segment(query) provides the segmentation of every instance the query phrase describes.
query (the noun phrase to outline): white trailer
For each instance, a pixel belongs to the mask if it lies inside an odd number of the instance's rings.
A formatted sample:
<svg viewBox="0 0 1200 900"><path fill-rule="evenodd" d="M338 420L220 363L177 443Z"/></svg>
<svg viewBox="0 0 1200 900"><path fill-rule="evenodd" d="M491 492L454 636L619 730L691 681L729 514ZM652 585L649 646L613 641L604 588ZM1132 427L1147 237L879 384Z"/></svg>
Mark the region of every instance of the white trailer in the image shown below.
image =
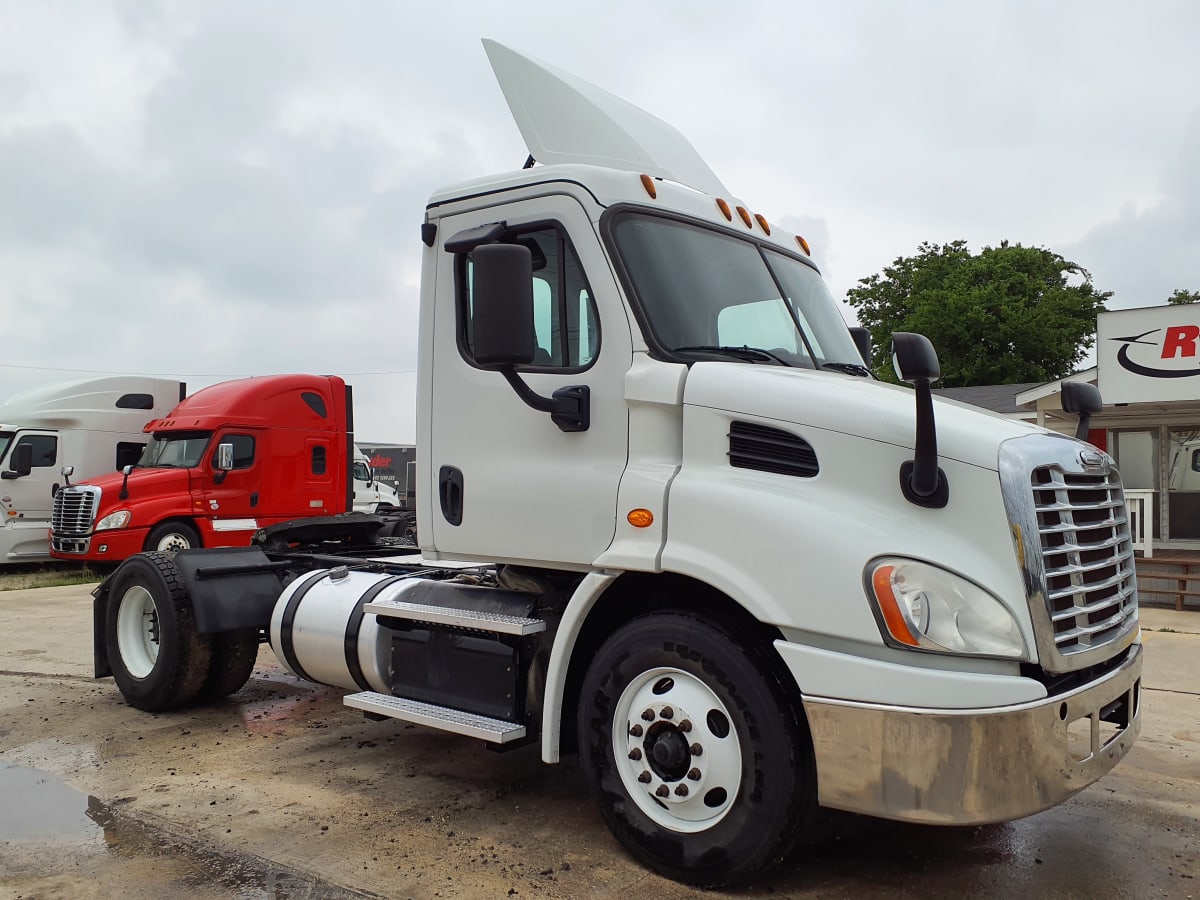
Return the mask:
<svg viewBox="0 0 1200 900"><path fill-rule="evenodd" d="M817 805L915 822L970 825L1018 818L1057 804L1107 773L1129 750L1138 734L1141 655L1133 555L1120 477L1109 457L1083 442L930 395L940 369L932 346L917 334L893 335L895 365L915 391L882 384L870 375L865 335L846 328L804 242L737 201L678 131L574 77L488 41L487 51L536 166L438 190L426 206L419 334L417 548L401 548L376 518L353 516L267 528L250 548L135 555L96 591L97 676L112 675L130 705L158 711L236 691L250 674L260 634L297 677L346 688L345 704L377 719L415 722L507 747L533 743L548 764L577 751L607 825L635 858L670 877L707 886L744 880L778 863L798 844ZM1096 408L1098 393L1082 385L1077 412Z"/></svg>
<svg viewBox="0 0 1200 900"><path fill-rule="evenodd" d="M54 494L65 482L59 471L68 464L79 479L100 475L137 463L148 440L142 428L153 419L163 416L181 400L186 389L182 381L136 376L109 376L61 383L13 397L0 407L0 564L50 560L48 537Z"/></svg>

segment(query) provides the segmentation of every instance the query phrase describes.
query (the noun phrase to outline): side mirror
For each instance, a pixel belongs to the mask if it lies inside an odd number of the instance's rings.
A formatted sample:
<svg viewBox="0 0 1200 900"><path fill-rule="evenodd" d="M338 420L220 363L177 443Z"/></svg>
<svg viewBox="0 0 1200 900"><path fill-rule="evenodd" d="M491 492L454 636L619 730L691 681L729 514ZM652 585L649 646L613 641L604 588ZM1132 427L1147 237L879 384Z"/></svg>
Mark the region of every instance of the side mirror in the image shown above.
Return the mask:
<svg viewBox="0 0 1200 900"><path fill-rule="evenodd" d="M1091 415L1101 411L1103 407L1102 397L1097 387L1089 383L1079 382L1065 382L1062 387L1061 396L1062 407L1065 412L1080 416L1075 437L1079 440L1086 440L1090 425Z"/></svg>
<svg viewBox="0 0 1200 900"><path fill-rule="evenodd" d="M227 472L234 468L234 446L230 443L222 443L218 445L215 466L216 469Z"/></svg>
<svg viewBox="0 0 1200 900"><path fill-rule="evenodd" d="M32 468L32 459L33 447L29 442L17 444L10 460L11 469L0 473L0 477L9 480L30 475Z"/></svg>
<svg viewBox="0 0 1200 900"><path fill-rule="evenodd" d="M914 385L923 380L929 382L935 381L940 378L940 364L932 344L924 335L912 333L895 333L891 336L893 340L893 365L897 375L901 380Z"/></svg>
<svg viewBox="0 0 1200 900"><path fill-rule="evenodd" d="M473 271L473 355L476 362L483 366L494 368L529 364L533 361L535 349L532 276L533 270L532 255L528 247L514 244L489 244L476 247L472 253Z"/></svg>
<svg viewBox="0 0 1200 900"><path fill-rule="evenodd" d="M850 334L865 365L869 368L871 364L872 352L870 332L866 328L859 326L849 328Z"/></svg>
<svg viewBox="0 0 1200 900"><path fill-rule="evenodd" d="M913 384L916 404L916 429L913 459L903 463L900 470L900 484L905 498L916 505L931 508L943 508L948 504L949 490L946 474L938 467L936 430L931 389L932 382L940 378L940 364L932 344L925 336L913 333L893 333L893 364L898 375L902 380Z"/></svg>
<svg viewBox="0 0 1200 900"><path fill-rule="evenodd" d="M61 468L60 473L62 477L67 478L71 477L74 473L74 465L65 465Z"/></svg>

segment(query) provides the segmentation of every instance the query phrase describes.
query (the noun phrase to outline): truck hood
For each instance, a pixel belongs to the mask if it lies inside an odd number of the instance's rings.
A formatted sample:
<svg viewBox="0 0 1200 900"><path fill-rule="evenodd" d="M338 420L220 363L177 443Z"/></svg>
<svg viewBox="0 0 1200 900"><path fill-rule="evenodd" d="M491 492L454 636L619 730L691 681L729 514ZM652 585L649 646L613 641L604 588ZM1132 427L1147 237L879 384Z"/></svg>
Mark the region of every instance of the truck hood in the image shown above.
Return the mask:
<svg viewBox="0 0 1200 900"><path fill-rule="evenodd" d="M130 475L128 481L129 498L121 501L118 497L124 476L121 472L110 473L102 476L90 478L76 486L88 485L101 488L101 515L130 503L135 503L150 497L169 495L173 493L186 494L190 488L189 470L176 468L136 468Z"/></svg>
<svg viewBox="0 0 1200 900"><path fill-rule="evenodd" d="M693 405L768 418L798 425L848 434L911 449L915 440L915 398L912 390L869 379L826 371L720 362L702 362L691 365L685 386L684 403ZM998 469L998 445L1007 439L1045 430L966 404L934 397L939 456L994 470Z"/></svg>

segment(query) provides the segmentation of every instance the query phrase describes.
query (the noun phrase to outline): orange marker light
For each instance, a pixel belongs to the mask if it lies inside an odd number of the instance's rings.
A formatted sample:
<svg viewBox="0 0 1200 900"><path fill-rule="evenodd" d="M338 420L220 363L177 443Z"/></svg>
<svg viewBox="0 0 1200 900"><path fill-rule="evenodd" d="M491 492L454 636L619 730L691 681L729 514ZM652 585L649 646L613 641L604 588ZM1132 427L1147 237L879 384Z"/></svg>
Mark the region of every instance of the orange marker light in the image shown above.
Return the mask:
<svg viewBox="0 0 1200 900"><path fill-rule="evenodd" d="M760 214L755 214L754 218L765 233L769 236L771 232L770 226L765 217Z"/></svg>
<svg viewBox="0 0 1200 900"><path fill-rule="evenodd" d="M899 603L893 592L891 582L894 566L880 566L872 576L873 588L880 605L886 625L893 638L901 643L915 647L919 646L917 639L913 636L899 607Z"/></svg>
<svg viewBox="0 0 1200 900"><path fill-rule="evenodd" d="M657 195L656 187L652 178L646 174L642 174L640 177L642 184L651 199L655 199Z"/></svg>
<svg viewBox="0 0 1200 900"><path fill-rule="evenodd" d="M728 203L723 199L718 198L716 201L718 208L727 220L732 221L732 213Z"/></svg>
<svg viewBox="0 0 1200 900"><path fill-rule="evenodd" d="M748 229L752 227L752 220L749 212L744 207L738 206L736 209L740 217Z"/></svg>
<svg viewBox="0 0 1200 900"><path fill-rule="evenodd" d="M796 241L806 255L811 256L811 249L806 239L801 236L796 236Z"/></svg>
<svg viewBox="0 0 1200 900"><path fill-rule="evenodd" d="M627 521L633 526L637 528L646 528L653 524L654 518L653 514L650 510L642 508L637 508L629 512L627 516Z"/></svg>

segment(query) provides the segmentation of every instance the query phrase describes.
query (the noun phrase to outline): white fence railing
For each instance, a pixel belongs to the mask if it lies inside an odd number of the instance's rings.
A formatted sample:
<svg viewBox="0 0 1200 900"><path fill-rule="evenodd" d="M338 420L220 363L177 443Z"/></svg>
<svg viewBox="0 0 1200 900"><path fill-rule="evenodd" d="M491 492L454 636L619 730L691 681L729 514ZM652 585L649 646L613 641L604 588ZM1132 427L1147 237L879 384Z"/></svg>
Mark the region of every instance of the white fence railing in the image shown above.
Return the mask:
<svg viewBox="0 0 1200 900"><path fill-rule="evenodd" d="M1144 558L1148 559L1153 557L1153 527L1152 523L1154 490L1127 489L1124 491L1129 516L1133 548L1141 551Z"/></svg>

